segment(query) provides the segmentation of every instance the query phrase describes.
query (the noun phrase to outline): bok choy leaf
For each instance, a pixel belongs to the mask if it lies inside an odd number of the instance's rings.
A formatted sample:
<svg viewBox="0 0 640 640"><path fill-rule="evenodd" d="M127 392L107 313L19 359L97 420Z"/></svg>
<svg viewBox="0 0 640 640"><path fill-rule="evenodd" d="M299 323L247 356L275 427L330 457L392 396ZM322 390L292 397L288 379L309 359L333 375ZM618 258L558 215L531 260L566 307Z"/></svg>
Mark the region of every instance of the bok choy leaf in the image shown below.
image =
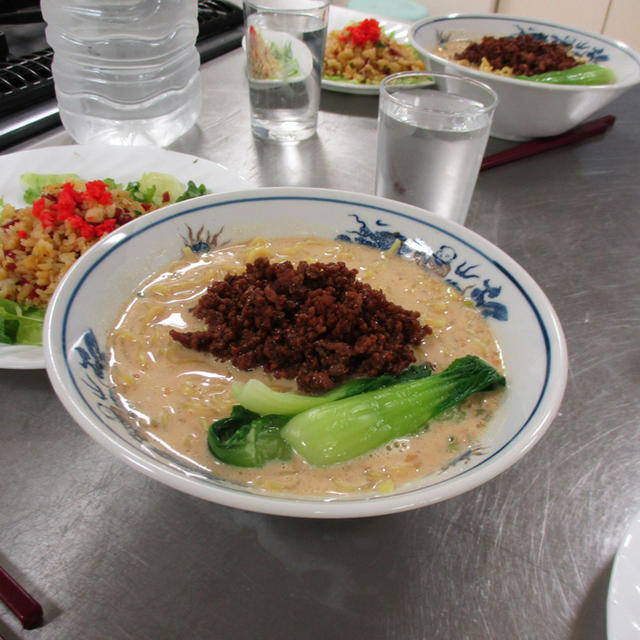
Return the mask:
<svg viewBox="0 0 640 640"><path fill-rule="evenodd" d="M465 400L474 393L505 385L505 378L486 362L474 356L467 356L456 360L443 372L431 375L428 367L412 367L399 376L384 376L375 379L352 381L322 396L306 396L290 393L284 393L247 385L236 391L236 397L260 409L256 412L239 405L234 406L229 417L216 421L210 426L208 442L213 456L229 464L246 467L263 466L268 460L288 460L294 450L311 465L326 466L347 461L377 448L394 439L417 434L435 416ZM261 415L262 411L281 411Z"/></svg>

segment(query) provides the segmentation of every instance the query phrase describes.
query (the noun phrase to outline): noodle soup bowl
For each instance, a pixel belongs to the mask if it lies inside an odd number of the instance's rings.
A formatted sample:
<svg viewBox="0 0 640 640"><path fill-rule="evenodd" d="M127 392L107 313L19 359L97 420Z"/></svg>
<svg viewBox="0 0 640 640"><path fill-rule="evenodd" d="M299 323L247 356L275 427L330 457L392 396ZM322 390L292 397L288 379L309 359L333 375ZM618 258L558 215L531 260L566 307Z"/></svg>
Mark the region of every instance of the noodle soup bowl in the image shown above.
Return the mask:
<svg viewBox="0 0 640 640"><path fill-rule="evenodd" d="M578 125L640 82L640 56L626 45L600 35L546 21L499 15L456 14L444 17L429 18L412 24L409 34L410 43L425 57L429 71L458 75L485 82L498 94L499 102L492 123L491 136L515 141L561 134ZM611 69L615 76L615 83L589 86L584 85L550 84L519 79L482 71L449 59L439 49L456 41L480 41L483 36L509 37L530 34L547 42L563 44L575 56Z"/></svg>
<svg viewBox="0 0 640 640"><path fill-rule="evenodd" d="M56 290L45 319L44 340L47 371L59 399L82 429L111 453L151 477L178 490L223 505L257 512L302 517L338 518L380 515L429 505L474 489L513 465L540 439L559 409L566 382L567 358L564 336L556 314L542 290L522 268L499 249L470 230L415 207L373 196L332 190L297 188L266 188L203 197L176 204L138 218L102 239L74 264ZM158 444L130 422L108 375L107 339L115 323L141 283L187 253L196 254L239 241L287 236L318 237L398 252L413 269L416 263L438 274L483 315L501 347L507 385L501 402L478 443L429 475L389 490L319 497L303 497L281 492L259 490L219 478Z"/></svg>

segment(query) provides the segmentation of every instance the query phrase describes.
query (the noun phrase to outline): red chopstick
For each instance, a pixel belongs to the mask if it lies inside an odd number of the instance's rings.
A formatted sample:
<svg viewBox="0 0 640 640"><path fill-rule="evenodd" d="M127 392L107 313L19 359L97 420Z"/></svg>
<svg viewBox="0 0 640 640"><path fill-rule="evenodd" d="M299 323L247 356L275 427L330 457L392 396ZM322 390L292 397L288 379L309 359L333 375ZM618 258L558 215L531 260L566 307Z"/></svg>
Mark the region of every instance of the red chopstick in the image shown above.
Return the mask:
<svg viewBox="0 0 640 640"><path fill-rule="evenodd" d="M615 121L615 116L609 115L582 124L560 135L528 141L506 150L485 157L481 165L481 170L492 168L572 143L602 133L612 126Z"/></svg>
<svg viewBox="0 0 640 640"><path fill-rule="evenodd" d="M41 605L0 566L0 598L14 614L18 618L25 629L32 629L41 625L43 620L43 611Z"/></svg>

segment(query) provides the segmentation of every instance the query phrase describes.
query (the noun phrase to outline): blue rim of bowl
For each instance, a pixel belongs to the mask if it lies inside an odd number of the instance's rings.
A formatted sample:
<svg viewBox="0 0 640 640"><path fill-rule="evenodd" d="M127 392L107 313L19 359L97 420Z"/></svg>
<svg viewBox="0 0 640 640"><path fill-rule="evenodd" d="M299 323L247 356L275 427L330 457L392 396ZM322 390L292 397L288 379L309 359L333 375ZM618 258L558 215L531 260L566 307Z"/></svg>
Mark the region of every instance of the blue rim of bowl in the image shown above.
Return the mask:
<svg viewBox="0 0 640 640"><path fill-rule="evenodd" d="M494 14L468 14L456 13L445 16L426 18L413 24L409 31L409 39L412 45L426 56L450 64L457 64L426 50L417 44L415 38L420 29L441 22L454 22L459 19L479 19L515 23L520 22L563 30L592 39L619 50L631 58L639 68L638 80L604 85L553 85L542 83L535 83L480 71L471 67L463 67L466 71L482 77L489 77L497 80L521 85L525 83L532 88L547 90L578 91L587 89L601 91L613 88L621 88L634 86L640 82L640 55L623 42L607 38L601 35L563 24L534 19L515 16L502 16Z"/></svg>
<svg viewBox="0 0 640 640"><path fill-rule="evenodd" d="M127 459L138 462L145 470L149 467L160 468L162 473L227 493L231 492L246 499L259 500L263 503L305 505L315 509L315 513L303 514L302 517L345 517L349 514L331 512L337 510L348 510L349 505L360 504L381 504L400 498L407 498L461 478L478 469L484 467L518 438L538 412L549 387L553 353L549 331L540 311L518 279L503 265L470 242L438 224L378 205L332 197L275 194L227 199L181 210L149 222L153 215L164 213L160 211L149 214L142 228L129 233L107 248L86 268L68 296L59 330L62 340L61 354L67 374L84 406L118 441L118 446L128 452ZM78 291L91 272L113 252L146 230L197 211L240 203L275 200L299 200L329 202L381 211L431 228L448 235L477 253L493 265L509 279L528 303L538 323L544 343L546 358L544 380L540 393L529 415L511 438L489 456L462 471L452 478L446 478L434 483L387 495L364 496L360 498L341 499L303 498L296 496L277 496L251 492L240 486L213 483L205 478L190 476L158 460L141 454L124 438L103 421L86 399L69 365L67 332L69 313ZM541 427L548 427L559 407L566 382L566 348L559 322L557 327L559 364L564 366L562 389L555 408L541 418ZM282 509L265 509L239 504L239 508L274 514L284 514ZM426 502L406 505L392 511L403 510L434 503L439 499ZM533 435L532 439L516 458L521 457L538 438L539 427ZM370 516L389 512L379 509L371 509L359 515ZM49 348L47 355L47 369L55 369L55 364L49 364L55 357ZM58 379L57 375L50 370L50 377ZM463 493L478 485L474 485L456 494ZM76 405L72 399L66 398L71 404ZM550 310L554 321L554 313L550 304ZM100 249L98 244L91 249ZM499 474L503 469L488 477ZM493 245L499 253L504 253ZM200 497L208 498L197 492Z"/></svg>

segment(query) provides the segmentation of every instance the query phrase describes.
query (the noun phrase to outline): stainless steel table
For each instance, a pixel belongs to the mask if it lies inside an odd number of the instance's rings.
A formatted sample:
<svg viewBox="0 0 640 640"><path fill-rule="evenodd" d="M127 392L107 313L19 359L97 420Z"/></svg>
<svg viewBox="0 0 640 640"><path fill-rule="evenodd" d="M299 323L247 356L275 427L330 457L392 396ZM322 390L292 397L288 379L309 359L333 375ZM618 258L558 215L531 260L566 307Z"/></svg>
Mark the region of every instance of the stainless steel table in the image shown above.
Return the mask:
<svg viewBox="0 0 640 640"><path fill-rule="evenodd" d="M601 137L482 173L479 180L467 224L508 252L534 276L556 307L567 336L571 366L562 411L540 443L514 467L484 486L452 500L415 511L371 519L332 521L297 520L236 511L181 494L149 479L109 455L78 428L55 397L44 371L0 371L0 563L26 585L45 607L45 625L40 629L24 632L6 609L0 606L0 634L6 638L61 639L291 638L444 639L604 639L606 635L606 597L612 560L625 527L640 506L640 320L640 89L628 93L606 111L618 117L615 126ZM373 192L377 98L324 92L318 137L297 146L282 147L255 142L249 131L248 104L241 51L233 51L204 65L205 103L200 125L171 147L219 162L257 185L321 186ZM72 142L64 132L57 131L15 148Z"/></svg>

